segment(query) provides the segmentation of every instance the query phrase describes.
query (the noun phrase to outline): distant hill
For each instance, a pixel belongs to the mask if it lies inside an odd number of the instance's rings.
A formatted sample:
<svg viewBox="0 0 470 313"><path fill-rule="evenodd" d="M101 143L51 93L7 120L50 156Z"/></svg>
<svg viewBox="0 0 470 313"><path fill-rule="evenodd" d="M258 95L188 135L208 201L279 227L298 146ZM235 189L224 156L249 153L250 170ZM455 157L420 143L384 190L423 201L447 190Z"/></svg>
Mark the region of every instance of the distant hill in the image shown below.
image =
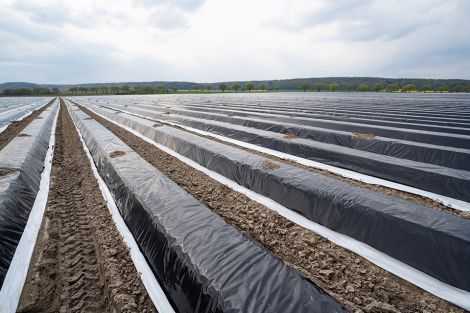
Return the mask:
<svg viewBox="0 0 470 313"><path fill-rule="evenodd" d="M458 79L433 79L411 78L397 78L363 77L322 77L318 78L303 78L270 80L262 80L252 81L257 86L265 85L269 89L294 90L298 89L303 82L307 82L312 86L321 82L326 86L334 82L338 84L338 90L355 90L359 84L367 84L369 87L376 83L380 83L385 86L389 84L396 84L401 87L407 84L414 84L418 90L423 86L428 85L434 89L444 85L452 89L458 86L462 86L466 88L470 88L470 80ZM58 88L64 91L74 87L90 88L95 87L149 86L150 87L163 86L167 89L171 89L176 88L180 90L194 89L196 85L200 87L211 83L213 89L218 89L219 84L224 83L230 87L234 83L239 83L243 89L248 81L233 81L206 83L189 82L179 81L151 81L149 82L124 82L102 83L70 84L37 84L26 82L9 82L0 84L0 91L7 89L30 88Z"/></svg>
<svg viewBox="0 0 470 313"><path fill-rule="evenodd" d="M33 83L25 82L8 82L0 84L0 90L9 89L28 88L36 88L41 87L38 85Z"/></svg>

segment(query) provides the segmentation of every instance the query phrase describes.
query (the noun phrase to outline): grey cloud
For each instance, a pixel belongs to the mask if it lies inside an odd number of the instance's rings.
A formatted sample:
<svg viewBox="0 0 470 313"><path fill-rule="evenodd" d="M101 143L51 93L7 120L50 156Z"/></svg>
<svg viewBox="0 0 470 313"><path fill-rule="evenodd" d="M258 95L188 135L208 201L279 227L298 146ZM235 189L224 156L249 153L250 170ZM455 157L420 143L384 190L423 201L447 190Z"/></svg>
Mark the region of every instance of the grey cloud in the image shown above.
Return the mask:
<svg viewBox="0 0 470 313"><path fill-rule="evenodd" d="M409 35L420 29L425 28L438 23L447 18L447 17L441 14L430 14L439 5L438 1L434 0L423 3L419 1L411 2L397 5L397 2L390 2L388 6L384 6L384 2L380 2L369 0L344 0L340 1L333 1L321 8L313 11L294 22L288 22L284 21L282 16L268 22L268 25L282 28L293 32L304 31L316 27L336 24L339 28L339 32L335 38L329 40L359 41L382 40L396 40Z"/></svg>
<svg viewBox="0 0 470 313"><path fill-rule="evenodd" d="M54 37L58 35L58 32L51 28L46 27L32 22L27 19L18 19L10 15L0 11L0 14L2 14L2 18L0 20L0 33L4 33L4 35L11 37L19 37L35 41L47 41ZM1 45L8 43L7 41Z"/></svg>

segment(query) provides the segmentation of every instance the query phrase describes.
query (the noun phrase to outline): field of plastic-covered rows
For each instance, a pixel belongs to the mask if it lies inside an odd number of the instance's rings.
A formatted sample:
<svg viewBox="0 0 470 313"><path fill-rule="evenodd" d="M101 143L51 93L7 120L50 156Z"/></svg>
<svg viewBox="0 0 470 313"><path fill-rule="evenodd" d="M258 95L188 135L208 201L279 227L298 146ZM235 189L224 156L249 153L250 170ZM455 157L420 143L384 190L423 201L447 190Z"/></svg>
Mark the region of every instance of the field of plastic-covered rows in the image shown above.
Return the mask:
<svg viewBox="0 0 470 313"><path fill-rule="evenodd" d="M431 302L436 296L466 309L470 309L470 226L470 100L467 95L428 95L321 93L269 93L249 94L70 97L64 103L119 211L162 289L175 311L286 311L358 311L396 310L433 308L433 303L410 304L404 295L409 288L402 279L421 289L410 289L410 296L422 289ZM2 259L5 273L24 226L38 189L35 184L19 218L14 240L8 239L9 252ZM29 98L27 107L19 103L25 99L9 99L0 115L11 121L7 115L18 107L31 111L50 101ZM53 118L58 108L55 102L44 113L43 142L49 142ZM393 288L368 278L365 272L384 271L392 274ZM298 226L307 243L320 237L323 245L298 250L296 240L299 235ZM34 181L38 179L47 144L42 144L43 153L33 153L40 160L22 162L35 164ZM217 197L219 183L234 191L237 198ZM250 207L242 197L247 197L262 207L243 211L239 206ZM280 230L281 241L272 237L277 226ZM295 248L283 251L282 239ZM341 258L351 258L351 273L344 269L349 261ZM190 167L179 175L182 165Z"/></svg>

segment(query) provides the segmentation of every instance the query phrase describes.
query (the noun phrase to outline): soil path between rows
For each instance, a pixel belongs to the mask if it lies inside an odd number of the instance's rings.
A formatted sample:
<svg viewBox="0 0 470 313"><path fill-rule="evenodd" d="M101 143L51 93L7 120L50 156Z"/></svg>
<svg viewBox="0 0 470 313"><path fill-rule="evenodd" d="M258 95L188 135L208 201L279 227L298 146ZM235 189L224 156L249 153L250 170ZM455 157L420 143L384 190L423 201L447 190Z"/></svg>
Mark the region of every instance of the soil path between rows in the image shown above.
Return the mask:
<svg viewBox="0 0 470 313"><path fill-rule="evenodd" d="M312 280L316 284L344 304L353 312L447 312L465 312L447 302L432 295L388 272L347 250L334 244L314 233L297 225L273 211L207 176L159 149L121 127L102 118L83 106L78 107L107 128L150 163L174 181L193 196L247 236L257 241L271 253Z"/></svg>
<svg viewBox="0 0 470 313"><path fill-rule="evenodd" d="M4 131L0 133L0 150L1 150L16 137L20 134L23 129L25 128L55 101L55 98L48 103L48 104L43 107L32 112L31 114L20 121L15 121L10 124Z"/></svg>
<svg viewBox="0 0 470 313"><path fill-rule="evenodd" d="M47 206L34 252L27 278L20 301L18 312L156 312L133 264L127 247L115 226L102 195L74 125L62 100L57 124L55 149L52 166L51 182Z"/></svg>

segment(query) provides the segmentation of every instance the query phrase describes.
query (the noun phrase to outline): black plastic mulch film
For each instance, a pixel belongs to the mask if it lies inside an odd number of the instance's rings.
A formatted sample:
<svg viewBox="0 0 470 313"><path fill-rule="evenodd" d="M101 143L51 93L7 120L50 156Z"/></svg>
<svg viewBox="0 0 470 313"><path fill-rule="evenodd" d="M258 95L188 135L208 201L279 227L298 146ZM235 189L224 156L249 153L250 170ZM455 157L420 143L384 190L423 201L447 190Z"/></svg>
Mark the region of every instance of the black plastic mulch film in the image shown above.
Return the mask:
<svg viewBox="0 0 470 313"><path fill-rule="evenodd" d="M285 140L279 133L268 131L248 128L244 126L230 125L219 122L211 122L193 118L185 118L172 115L156 114L153 117L173 121L177 123L245 142L315 161L392 181L461 200L470 201L470 172L436 165L419 162L362 151L341 146L301 139ZM141 115L152 117L150 112L140 112ZM453 158L456 154L448 152L449 158ZM429 155L429 159L436 159L435 155ZM130 108L122 108L128 111L137 111ZM468 163L458 165L468 168Z"/></svg>
<svg viewBox="0 0 470 313"><path fill-rule="evenodd" d="M88 115L71 106L70 111L75 122L80 130L101 175L112 193L120 212L168 297L179 312L348 312L338 302L299 273L272 256L262 247L242 234L187 193L175 183L148 163L99 123L93 120L85 120ZM124 151L126 155L110 159L109 154L114 151Z"/></svg>
<svg viewBox="0 0 470 313"><path fill-rule="evenodd" d="M384 126L373 124L366 124L351 122L344 120L326 120L318 119L312 114L303 117L304 114L292 111L292 117L281 116L277 115L275 109L265 110L267 111L250 110L239 107L235 109L228 109L211 107L209 111L225 114L249 117L253 117L261 115L265 116L269 115L269 119L279 122L291 122L295 121L296 124L304 125L342 131L346 131L362 133L372 133L377 136L434 144L463 148L470 148L470 144L467 138L463 138L459 136L461 134L444 134L416 129L407 129L403 124L402 127ZM191 110L204 112L208 109L197 107L190 105ZM284 115L289 113L283 112Z"/></svg>
<svg viewBox="0 0 470 313"><path fill-rule="evenodd" d="M447 132L457 134L469 134L470 130L464 126L456 128L455 122L463 121L457 117L453 119L454 124L442 121L436 122L437 117L433 117L432 120L427 120L426 116L407 118L409 115L399 115L393 118L387 117L387 113L373 114L361 119L361 113L356 110L342 110L339 108L332 109L335 115L322 115L321 110L317 109L313 112L307 112L301 109L295 108L291 108L284 110L280 110L276 107L268 106L261 110L259 106L252 108L246 108L246 105L240 106L220 106L209 105L203 106L190 104L192 105L185 105L187 108L203 112L211 111L215 109L221 113L225 112L240 113L247 116L252 115L268 115L272 114L281 115L291 114L298 118L304 118L306 123L310 118L313 123L319 121L321 125L326 126L340 122L346 122L348 126L354 127L354 125L367 127L382 126L394 128L398 127L400 128L414 130L424 130L434 132Z"/></svg>
<svg viewBox="0 0 470 313"><path fill-rule="evenodd" d="M196 119L202 119L207 125L194 127L205 129L213 128L210 124L214 121L227 123L284 134L291 134L298 137L354 149L422 162L429 163L459 169L469 169L470 157L470 150L465 153L460 148L446 147L426 144L383 137L363 138L350 132L333 130L315 127L298 125L291 123L278 123L267 120L262 120L258 118L246 118L229 116L215 113L208 113L177 109L169 109L139 105L134 105L125 107L121 105L106 105L106 107L117 108L130 111L135 113L172 121L173 120L189 123L199 121ZM171 115L161 114L163 112L168 112L172 113Z"/></svg>
<svg viewBox="0 0 470 313"><path fill-rule="evenodd" d="M0 288L3 283L7 271L25 227L31 210L33 206L40 184L41 176L44 166L44 162L49 145L53 122L59 106L55 104L44 111L40 114L41 118L33 120L21 133L29 136L21 136L14 139L0 151L0 169L5 171L7 174L0 177Z"/></svg>
<svg viewBox="0 0 470 313"><path fill-rule="evenodd" d="M272 170L263 169L262 163L265 159L260 156L167 126L151 127L155 122L126 114L113 114L112 111L91 107L94 111L131 128L212 170L254 191L270 198L285 206L302 214L309 219L340 233L347 235L371 246L444 282L464 290L470 291L470 227L470 221L394 197L355 186L327 177L284 164L274 162L279 168Z"/></svg>

